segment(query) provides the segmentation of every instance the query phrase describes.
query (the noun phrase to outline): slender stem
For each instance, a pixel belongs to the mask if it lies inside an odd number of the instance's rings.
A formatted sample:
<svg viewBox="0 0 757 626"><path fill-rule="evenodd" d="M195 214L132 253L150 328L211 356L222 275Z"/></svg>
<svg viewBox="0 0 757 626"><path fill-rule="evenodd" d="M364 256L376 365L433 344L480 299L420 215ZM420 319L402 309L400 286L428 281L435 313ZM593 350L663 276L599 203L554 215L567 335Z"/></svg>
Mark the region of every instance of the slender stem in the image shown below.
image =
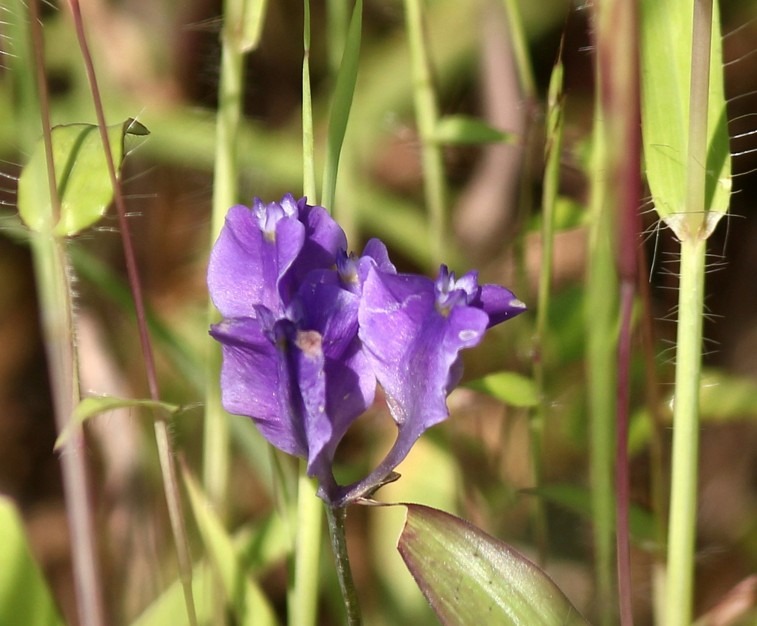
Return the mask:
<svg viewBox="0 0 757 626"><path fill-rule="evenodd" d="M607 190L607 204L618 208L615 229L617 271L620 279L620 330L617 351L617 391L615 436L615 492L616 554L620 623L624 626L633 626L631 569L630 564L629 518L630 479L629 475L628 436L630 401L633 313L637 276L638 235L641 229L638 210L641 192L641 172L640 97L638 9L635 3L616 1L604 3L600 11L598 42L599 88L603 105L600 114L606 119L607 149L604 160L609 180L613 181Z"/></svg>
<svg viewBox="0 0 757 626"><path fill-rule="evenodd" d="M705 259L706 241L698 239L681 241L681 256L676 366L670 513L668 535L668 578L666 588L666 626L687 626L691 623L695 538L695 530L697 515L697 466L699 437L698 408L700 382Z"/></svg>
<svg viewBox="0 0 757 626"><path fill-rule="evenodd" d="M509 32L511 37L511 44L523 94L527 101L534 101L537 96L534 76L528 50L528 43L523 24L519 3L515 0L503 0L507 16Z"/></svg>
<svg viewBox="0 0 757 626"><path fill-rule="evenodd" d="M224 22L221 34L221 62L216 120L216 133L212 206L211 243L215 242L222 228L227 210L237 201L238 185L238 136L241 116L243 73L242 31L244 14L244 0L226 0L224 7ZM221 359L220 346L208 337L208 359L205 384L205 406L203 468L203 483L207 494L222 519L227 498L229 463L229 435L228 416L222 407L219 382ZM219 315L213 304L208 302L208 320L211 325L219 320Z"/></svg>
<svg viewBox="0 0 757 626"><path fill-rule="evenodd" d="M600 12L608 6L603 3L595 6L597 47L597 86L595 100L596 111L594 119L592 167L590 249L587 277L585 318L587 333L587 355L590 419L590 471L597 602L599 609L599 623L604 626L614 623L614 549L615 499L613 475L614 462L617 367L616 333L617 317L617 279L615 274L614 243L615 228L611 211L611 190L607 169L607 162L611 147L609 132L610 119L605 119L606 107L603 96L607 86L607 77L604 71L609 63L609 50L603 37L607 31L602 28L606 21Z"/></svg>
<svg viewBox="0 0 757 626"><path fill-rule="evenodd" d="M425 199L429 215L433 255L435 262L440 262L443 253L446 230L446 190L441 146L433 139L438 119L438 110L436 102L428 53L424 36L421 4L421 0L405 0L405 12L413 81L413 90L416 118L422 144L422 159Z"/></svg>
<svg viewBox="0 0 757 626"><path fill-rule="evenodd" d="M80 398L73 309L71 277L68 271L65 242L53 236L50 230L32 234L31 242L52 391L56 426L59 434L65 429ZM73 570L79 620L83 626L100 626L105 624L104 607L94 528L84 441L81 429L77 429L65 446L61 458L61 464L67 516L71 535ZM53 152L49 100L45 75L44 54L44 42L37 0L28 2L31 46L34 60L34 72L44 140L51 211L48 226L52 230L60 214L60 204Z"/></svg>
<svg viewBox="0 0 757 626"><path fill-rule="evenodd" d="M643 360L645 364L645 402L650 415L651 431L649 450L650 458L650 491L651 509L655 523L655 547L651 569L652 593L651 601L653 607L654 623L663 624L664 594L664 554L661 547L665 545L665 534L667 526L667 502L666 475L663 436L665 425L661 410L656 369L655 348L648 277L649 269L643 250L639 250L638 261L637 290L641 298L641 337L643 349Z"/></svg>
<svg viewBox="0 0 757 626"><path fill-rule="evenodd" d="M304 462L301 462L298 486L296 536L295 545L294 592L290 597L289 618L290 626L311 626L316 623L318 594L318 568L320 556L323 509L323 502L316 494L316 482L306 476Z"/></svg>
<svg viewBox="0 0 757 626"><path fill-rule="evenodd" d="M356 588L352 577L345 531L346 508L333 507L327 506L327 515L329 531L340 587L344 601L347 617L348 626L358 626L362 623L361 614Z"/></svg>
<svg viewBox="0 0 757 626"><path fill-rule="evenodd" d="M555 212L558 191L563 134L562 117L562 88L563 66L560 58L554 68L550 83L548 108L546 124L545 169L542 200L542 226L541 230L542 252L539 280L536 319L533 347L534 355L533 367L534 377L539 393L540 401L531 414L529 422L532 471L535 485L538 489L543 483L543 436L548 410L544 347L544 341L547 336L553 271ZM537 496L534 500L533 518L535 535L540 565L545 565L548 551L548 527L544 499Z"/></svg>
<svg viewBox="0 0 757 626"><path fill-rule="evenodd" d="M303 192L311 204L315 204L317 200L317 193L314 152L314 139L310 67L310 43L311 39L310 28L310 0L304 0L303 48L302 107L303 163ZM330 204L325 208L332 210Z"/></svg>
<svg viewBox="0 0 757 626"><path fill-rule="evenodd" d="M632 597L630 570L629 514L630 486L628 448L628 435L630 396L630 377L632 322L632 317L635 289L634 280L622 280L620 288L620 330L618 350L618 388L616 438L615 484L616 494L616 548L618 579L618 591L621 626L633 626Z"/></svg>
<svg viewBox="0 0 757 626"><path fill-rule="evenodd" d="M616 297L617 281L614 273L613 254L610 238L612 231L609 212L595 198L592 226L591 256L587 288L586 320L588 331L589 402L591 413L591 443L590 474L592 490L592 511L598 604L600 608L600 624L613 624L613 585L614 573L613 554L615 498L613 480L614 452L614 419L616 408Z"/></svg>
<svg viewBox="0 0 757 626"><path fill-rule="evenodd" d="M184 601L189 623L194 626L198 625L192 590L192 563L187 540L184 516L178 492L178 482L168 427L166 419L155 419L154 428L169 515L173 535L176 542L183 541L185 545L177 548L177 555L180 581L182 585Z"/></svg>
<svg viewBox="0 0 757 626"><path fill-rule="evenodd" d="M151 400L159 402L160 396L154 356L147 326L143 294L128 222L125 204L113 158L102 101L91 55L84 30L79 0L69 0L77 37L86 71L112 186L125 259L127 274L134 303L138 330ZM174 470L163 473L164 491L171 520L179 566L186 568L181 573L182 584L189 622L193 626L197 624L191 581L191 560L185 522L183 516L179 488ZM170 438L158 436L157 443L162 469L174 464L173 452ZM161 421L166 419L160 412L154 412L154 420ZM164 423L163 427L156 427L156 434L168 426Z"/></svg>

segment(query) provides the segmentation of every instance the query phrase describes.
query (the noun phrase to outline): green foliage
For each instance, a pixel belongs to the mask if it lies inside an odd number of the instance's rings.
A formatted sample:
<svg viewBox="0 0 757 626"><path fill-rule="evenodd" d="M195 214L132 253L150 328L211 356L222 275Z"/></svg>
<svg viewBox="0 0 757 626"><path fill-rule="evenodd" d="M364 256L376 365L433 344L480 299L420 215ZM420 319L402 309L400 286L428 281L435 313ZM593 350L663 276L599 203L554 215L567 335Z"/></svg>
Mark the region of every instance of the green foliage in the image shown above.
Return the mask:
<svg viewBox="0 0 757 626"><path fill-rule="evenodd" d="M438 510L419 505L407 505L407 520L398 544L398 548L413 576L442 623L446 626L478 624L490 624L528 626L575 626L587 623L547 575L508 545L494 538L463 520Z"/></svg>
<svg viewBox="0 0 757 626"><path fill-rule="evenodd" d="M473 145L489 143L503 143L512 144L516 142L516 137L511 133L499 130L480 119L461 115L450 115L439 119L433 131L432 138L436 143L454 145Z"/></svg>
<svg viewBox="0 0 757 626"><path fill-rule="evenodd" d="M98 127L87 124L73 124L52 128L52 145L60 208L60 218L55 220L49 192L47 162L44 142L40 139L19 180L18 197L18 211L27 227L36 232L48 232L52 230L56 236L72 236L93 225L102 217L113 197L112 185ZM129 119L123 123L109 127L109 133L114 165L119 171L124 155L124 141L127 135L145 135L149 133L137 120Z"/></svg>
<svg viewBox="0 0 757 626"><path fill-rule="evenodd" d="M692 26L693 3L689 0L665 1L645 0L641 3L642 115L642 129L646 175L658 214L673 230L679 239L683 238L681 222L683 214L694 209L686 206L686 192L688 160L692 41ZM722 51L718 2L713 2L713 23L717 26L712 30L710 60L709 101L707 108L707 161L699 164L706 173L705 210L711 213L706 217L698 216L707 234L711 233L722 215L727 211L731 192L731 169L724 85Z"/></svg>
<svg viewBox="0 0 757 626"><path fill-rule="evenodd" d="M539 402L539 396L537 388L533 380L514 372L497 372L468 383L469 388L485 393L507 404L517 407L535 407Z"/></svg>
<svg viewBox="0 0 757 626"><path fill-rule="evenodd" d="M592 520L591 495L588 489L576 485L562 484L546 485L539 488L527 489L522 492L531 494L563 507L583 517L588 521ZM629 526L632 539L639 545L643 547L654 547L659 550L659 546L654 546L657 532L654 518L650 512L638 506L631 506L629 513Z"/></svg>
<svg viewBox="0 0 757 626"><path fill-rule="evenodd" d="M2 537L2 549L0 549L0 621L7 624L6 619L12 619L13 623L26 626L63 626L63 622L58 613L45 580L30 550L23 528L22 521L15 506L8 498L0 496L0 537Z"/></svg>

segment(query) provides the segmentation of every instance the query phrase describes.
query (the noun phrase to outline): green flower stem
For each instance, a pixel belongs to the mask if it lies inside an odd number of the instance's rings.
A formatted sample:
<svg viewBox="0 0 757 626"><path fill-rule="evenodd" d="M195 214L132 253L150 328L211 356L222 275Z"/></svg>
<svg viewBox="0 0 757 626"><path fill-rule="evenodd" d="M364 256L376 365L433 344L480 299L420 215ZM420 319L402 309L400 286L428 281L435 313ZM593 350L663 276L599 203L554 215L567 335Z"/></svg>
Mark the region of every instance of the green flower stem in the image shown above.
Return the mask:
<svg viewBox="0 0 757 626"><path fill-rule="evenodd" d="M221 33L221 56L216 119L211 231L211 245L215 242L223 226L227 210L237 202L239 173L238 154L238 140L241 116L244 66L244 22L247 0L225 0L223 8L223 25ZM208 498L222 520L226 517L230 450L229 416L223 408L219 382L222 358L220 346L208 336L205 387L205 410L203 448L203 485ZM213 613L217 622L223 619L224 606L221 582L214 575L212 594ZM217 323L221 317L210 299L208 305L208 325Z"/></svg>
<svg viewBox="0 0 757 626"><path fill-rule="evenodd" d="M50 374L57 431L63 433L80 398L74 339L72 291L66 260L64 242L55 238L51 233L33 233L31 243L43 330ZM66 504L66 511L70 527L74 576L79 617L83 626L100 626L105 624L94 538L97 536L92 523L92 508L88 492L85 447L81 430L77 429L67 442L60 458Z"/></svg>
<svg viewBox="0 0 757 626"><path fill-rule="evenodd" d="M323 510L323 501L316 495L317 483L306 475L305 461L300 462L300 473L298 484L296 533L295 544L294 588L289 598L289 626L312 626L316 624L319 581L318 570L320 556Z"/></svg>
<svg viewBox="0 0 757 626"><path fill-rule="evenodd" d="M666 588L666 626L688 626L691 622L693 575L694 567L695 531L697 512L697 468L699 433L699 389L700 385L705 261L706 240L696 239L681 241L681 255L676 367L674 405L671 497L668 536L668 578Z"/></svg>
<svg viewBox="0 0 757 626"><path fill-rule="evenodd" d="M244 56L242 30L246 0L227 0L224 5L224 23L221 35L221 62L216 129L212 207L211 244L215 242L222 228L227 210L237 202L238 174L238 150L237 139L240 128ZM220 346L208 337L208 359L205 389L205 410L203 464L203 482L207 495L223 519L227 497L229 462L229 417L222 408L219 381L221 363ZM210 325L220 319L214 305L209 301L208 317Z"/></svg>
<svg viewBox="0 0 757 626"><path fill-rule="evenodd" d="M425 201L429 212L430 230L434 262L438 263L442 258L446 233L446 190L441 146L434 140L434 134L438 120L438 110L434 92L429 58L424 38L421 0L405 0L405 16L410 55L416 118L422 144L421 156L423 169Z"/></svg>
<svg viewBox="0 0 757 626"><path fill-rule="evenodd" d="M359 626L362 622L358 598L351 571L345 530L346 508L333 508L327 506L327 515L330 537L335 560L338 577L347 615L347 622L349 626Z"/></svg>

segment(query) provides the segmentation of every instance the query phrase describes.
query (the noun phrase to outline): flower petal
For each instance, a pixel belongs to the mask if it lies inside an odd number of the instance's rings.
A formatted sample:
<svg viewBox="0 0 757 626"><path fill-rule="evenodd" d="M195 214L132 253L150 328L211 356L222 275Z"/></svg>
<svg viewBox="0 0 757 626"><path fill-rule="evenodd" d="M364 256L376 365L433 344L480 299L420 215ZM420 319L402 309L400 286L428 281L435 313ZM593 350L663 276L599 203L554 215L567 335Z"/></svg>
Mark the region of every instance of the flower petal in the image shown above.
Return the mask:
<svg viewBox="0 0 757 626"><path fill-rule="evenodd" d="M489 328L509 319L525 311L527 306L515 297L511 291L501 286L493 284L486 284L481 286L480 295L476 302L470 304L481 307L489 316Z"/></svg>
<svg viewBox="0 0 757 626"><path fill-rule="evenodd" d="M238 317L253 316L253 305L262 305L277 313L282 309L278 287L279 278L287 271L302 248L305 237L305 227L295 219L282 218L275 224L275 236L263 231L258 218L252 210L240 204L229 209L225 224L211 252L208 270L208 288L214 303L224 317Z"/></svg>
<svg viewBox="0 0 757 626"><path fill-rule="evenodd" d="M260 320L255 318L236 318L225 320L211 328L211 335L221 343L223 359L221 377L222 404L229 413L252 417L264 437L273 445L285 452L303 457L307 456L307 444L303 425L296 415L300 400L292 382L285 354L272 339L272 329L264 328Z"/></svg>

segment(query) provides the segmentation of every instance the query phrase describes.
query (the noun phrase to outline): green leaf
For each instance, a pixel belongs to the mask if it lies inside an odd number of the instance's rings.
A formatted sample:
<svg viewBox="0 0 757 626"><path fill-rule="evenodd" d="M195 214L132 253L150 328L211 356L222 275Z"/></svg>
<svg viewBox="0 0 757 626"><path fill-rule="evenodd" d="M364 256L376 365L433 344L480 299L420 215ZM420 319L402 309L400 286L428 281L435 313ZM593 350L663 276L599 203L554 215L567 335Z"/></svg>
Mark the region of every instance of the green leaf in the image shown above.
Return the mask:
<svg viewBox="0 0 757 626"><path fill-rule="evenodd" d="M432 140L440 144L459 145L472 145L492 143L503 143L514 144L517 138L514 134L496 129L481 119L463 115L453 115L441 118L437 123L432 136Z"/></svg>
<svg viewBox="0 0 757 626"><path fill-rule="evenodd" d="M535 382L531 379L513 372L498 372L470 382L465 385L470 388L487 394L509 405L516 407L532 407L537 405L539 401L538 390Z"/></svg>
<svg viewBox="0 0 757 626"><path fill-rule="evenodd" d="M322 191L322 203L327 209L332 210L335 193L337 172L341 150L345 135L357 78L361 41L363 0L356 0L346 39L344 52L336 81L329 119L326 159L324 169Z"/></svg>
<svg viewBox="0 0 757 626"><path fill-rule="evenodd" d="M242 51L249 52L257 48L259 44L267 8L267 0L244 0L244 17L242 27Z"/></svg>
<svg viewBox="0 0 757 626"><path fill-rule="evenodd" d="M209 558L222 583L227 602L234 612L237 624L249 626L272 626L277 624L275 614L268 600L242 566L235 550L232 538L227 533L198 484L186 468L182 468L182 474L189 497L191 507Z"/></svg>
<svg viewBox="0 0 757 626"><path fill-rule="evenodd" d="M26 626L64 626L39 567L32 556L18 511L10 499L0 496L0 536L2 540L0 551L0 624L22 624Z"/></svg>
<svg viewBox="0 0 757 626"><path fill-rule="evenodd" d="M655 207L660 216L682 240L677 228L686 212L686 175L688 146L693 7L691 0L643 0L641 25L642 69L642 125L646 172ZM705 206L708 212L705 223L705 234L709 235L728 207L732 183L725 97L718 2L714 2L711 47L708 113L708 146L706 163L701 165L706 168Z"/></svg>
<svg viewBox="0 0 757 626"><path fill-rule="evenodd" d="M557 504L589 520L592 520L592 510L591 495L587 488L574 485L560 484L558 485L547 485L537 488L523 490L523 493L530 494L543 498L550 502ZM631 537L638 546L649 546L655 544L657 537L655 518L650 512L636 505L631 505L629 512L629 526Z"/></svg>
<svg viewBox="0 0 757 626"><path fill-rule="evenodd" d="M50 200L45 149L44 143L40 138L28 163L20 176L18 186L18 204L19 214L28 228L36 232L52 232L58 236L71 236L95 224L105 212L113 197L113 191L99 129L96 125L82 124L56 126L52 130L53 157L61 212L57 223L53 223L53 212ZM114 165L119 172L124 155L124 140L127 135L147 135L147 129L132 118L123 123L108 128Z"/></svg>
<svg viewBox="0 0 757 626"><path fill-rule="evenodd" d="M406 505L408 510L406 523L398 543L398 550L421 590L444 626L480 624L531 626L560 626L583 625L588 624L550 578L539 568L506 544L492 537L464 520L435 509L419 505Z"/></svg>
<svg viewBox="0 0 757 626"><path fill-rule="evenodd" d="M121 408L143 408L162 411L173 414L180 410L181 406L149 400L140 400L107 396L91 396L82 399L73 412L71 418L56 440L54 448L56 451L67 442L74 430L78 428L88 419L102 413Z"/></svg>

